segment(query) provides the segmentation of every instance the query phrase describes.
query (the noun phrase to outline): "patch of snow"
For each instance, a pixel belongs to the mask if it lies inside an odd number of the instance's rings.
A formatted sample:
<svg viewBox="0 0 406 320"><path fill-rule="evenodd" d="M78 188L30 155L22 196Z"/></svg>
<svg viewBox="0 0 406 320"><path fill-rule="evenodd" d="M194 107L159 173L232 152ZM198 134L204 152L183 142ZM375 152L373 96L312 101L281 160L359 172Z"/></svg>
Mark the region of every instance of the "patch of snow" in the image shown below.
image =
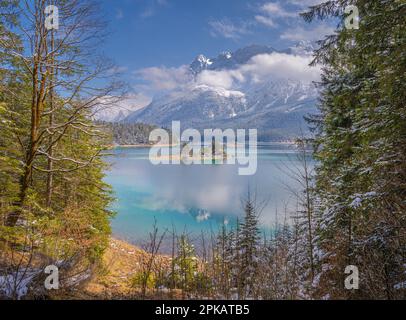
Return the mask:
<svg viewBox="0 0 406 320"><path fill-rule="evenodd" d="M27 295L28 291L29 291L30 285L35 277L39 275L43 271L38 269L31 269L29 270L22 270L13 274L6 275L4 276L0 276L0 292L4 294L7 297L20 300L22 298Z"/></svg>
<svg viewBox="0 0 406 320"><path fill-rule="evenodd" d="M202 84L201 85L197 85L195 88L196 90L205 91L210 91L215 93L220 96L227 98L229 98L233 96L236 97L245 97L245 95L243 92L234 90L228 90L224 88L220 87L215 87Z"/></svg>
<svg viewBox="0 0 406 320"><path fill-rule="evenodd" d="M357 194L353 196L353 200L350 205L350 208L356 209L362 206L362 202L371 198L376 197L376 192L367 192L369 193L361 194Z"/></svg>
<svg viewBox="0 0 406 320"><path fill-rule="evenodd" d="M395 289L397 290L406 289L406 281L402 283L400 283L395 285L394 288Z"/></svg>
<svg viewBox="0 0 406 320"><path fill-rule="evenodd" d="M235 113L234 109L230 115L230 118L233 118L237 116L237 113Z"/></svg>

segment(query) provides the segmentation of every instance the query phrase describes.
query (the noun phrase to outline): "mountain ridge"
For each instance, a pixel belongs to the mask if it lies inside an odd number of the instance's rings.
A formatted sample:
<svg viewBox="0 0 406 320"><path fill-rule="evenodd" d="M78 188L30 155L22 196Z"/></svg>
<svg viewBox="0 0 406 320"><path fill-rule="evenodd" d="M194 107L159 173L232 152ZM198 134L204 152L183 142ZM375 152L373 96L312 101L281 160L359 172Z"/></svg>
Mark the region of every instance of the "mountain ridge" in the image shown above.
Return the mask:
<svg viewBox="0 0 406 320"><path fill-rule="evenodd" d="M282 79L270 77L263 82L244 84L234 88L227 88L199 83L198 79L210 72L219 77L225 72L233 72L239 68L246 68L254 58L263 55L267 57L273 54L296 56L310 56L314 48L311 43L300 43L294 47L283 50L277 50L269 46L252 45L233 52L226 51L221 53L215 58L208 58L202 54L197 56L195 60L189 66L190 72L194 77L196 82L185 89L171 92L158 99L154 99L149 105L128 115L123 121L131 123L140 122L163 127L170 127L172 121L180 121L183 129L191 127L200 130L208 128L258 129L261 139L269 141L290 139L306 131L307 126L304 120L304 115L317 112L316 106L318 95L318 91L312 83L308 83L295 79Z"/></svg>

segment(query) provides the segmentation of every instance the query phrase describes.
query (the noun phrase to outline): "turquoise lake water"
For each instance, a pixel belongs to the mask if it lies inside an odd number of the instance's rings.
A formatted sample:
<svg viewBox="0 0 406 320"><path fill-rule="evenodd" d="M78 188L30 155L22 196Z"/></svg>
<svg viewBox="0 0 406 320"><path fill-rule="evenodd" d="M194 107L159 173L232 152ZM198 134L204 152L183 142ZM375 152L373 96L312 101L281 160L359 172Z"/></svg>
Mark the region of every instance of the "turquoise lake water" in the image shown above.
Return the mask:
<svg viewBox="0 0 406 320"><path fill-rule="evenodd" d="M164 165L154 166L149 162L149 148L117 148L107 159L111 165L111 169L107 174L106 181L113 186L116 200L112 208L118 213L112 222L113 235L120 238L136 243L146 238L156 218L160 230L170 229L174 226L179 233L185 230L190 233L198 235L203 231L209 232L217 229L224 222L232 224L239 217L243 216L241 200L246 196L248 189L255 193L258 200L267 203L260 216L261 224L265 227L273 225L276 220L280 221L284 219L283 209L288 203L293 209L296 202L288 188L298 189L298 185L293 180L288 172L300 166L295 149L291 146L283 145L261 145L258 149L258 166L257 173L252 176L238 176L238 165Z"/></svg>

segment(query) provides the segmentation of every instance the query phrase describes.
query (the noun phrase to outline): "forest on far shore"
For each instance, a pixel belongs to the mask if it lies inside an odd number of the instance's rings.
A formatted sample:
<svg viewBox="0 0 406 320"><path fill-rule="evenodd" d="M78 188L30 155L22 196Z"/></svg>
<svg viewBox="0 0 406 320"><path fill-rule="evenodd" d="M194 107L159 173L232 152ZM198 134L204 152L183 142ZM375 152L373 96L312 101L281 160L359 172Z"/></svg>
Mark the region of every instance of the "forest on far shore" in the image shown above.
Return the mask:
<svg viewBox="0 0 406 320"><path fill-rule="evenodd" d="M122 146L139 145L149 145L150 143L149 137L152 131L158 128L158 127L150 125L138 123L127 123L123 122L115 123L110 123L103 122L99 123L104 127L107 133L111 137L113 144Z"/></svg>

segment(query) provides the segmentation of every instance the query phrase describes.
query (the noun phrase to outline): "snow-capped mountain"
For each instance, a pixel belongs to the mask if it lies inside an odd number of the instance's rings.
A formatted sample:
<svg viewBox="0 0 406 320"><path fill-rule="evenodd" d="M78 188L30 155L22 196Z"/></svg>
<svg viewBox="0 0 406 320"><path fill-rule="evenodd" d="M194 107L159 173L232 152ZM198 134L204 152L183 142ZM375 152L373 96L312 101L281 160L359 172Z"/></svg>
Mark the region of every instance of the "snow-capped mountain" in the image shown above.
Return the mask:
<svg viewBox="0 0 406 320"><path fill-rule="evenodd" d="M120 106L113 106L108 108L102 107L96 107L96 109L95 114L93 118L98 121L111 122L118 122L122 121L132 113L132 111L127 109Z"/></svg>
<svg viewBox="0 0 406 320"><path fill-rule="evenodd" d="M245 112L248 105L244 93L237 91L230 91L219 87L215 88L204 85L199 85L186 92L176 92L163 98L153 101L149 106L130 115L126 118L125 122L145 122L169 127L173 120L181 121L183 126L189 126L200 129L206 127L209 121L232 118L241 113Z"/></svg>
<svg viewBox="0 0 406 320"><path fill-rule="evenodd" d="M189 67L194 75L198 74L204 70L229 70L237 67L241 65L245 64L253 57L260 54L270 54L277 51L273 48L266 46L252 45L247 47L240 49L233 53L228 51L223 52L215 58L208 58L202 54L196 57L196 58Z"/></svg>
<svg viewBox="0 0 406 320"><path fill-rule="evenodd" d="M305 40L303 40L299 42L293 47L289 48L286 52L292 54L304 56L309 56L313 55L313 52L317 49L317 45L313 42Z"/></svg>
<svg viewBox="0 0 406 320"><path fill-rule="evenodd" d="M261 140L278 140L292 138L305 131L307 127L303 117L309 113L314 113L318 92L312 83L300 74L307 65L313 50L312 44L303 42L294 47L281 51L265 46L254 45L240 49L234 52L224 52L213 59L200 54L190 65L189 71L195 80L186 87L171 92L154 100L146 107L130 114L124 121L129 122L141 122L170 128L172 120L180 121L183 128L191 127L196 129L215 128L258 128ZM295 76L297 62L304 64L297 67L300 77ZM284 74L285 67L291 69ZM302 57L307 57L304 61Z"/></svg>
<svg viewBox="0 0 406 320"><path fill-rule="evenodd" d="M130 95L123 100L117 101L117 98L109 97L99 98L92 111L93 115L93 119L97 121L112 122L120 122L126 119L129 115L138 110L144 107L150 103L150 101L147 97L135 95Z"/></svg>

